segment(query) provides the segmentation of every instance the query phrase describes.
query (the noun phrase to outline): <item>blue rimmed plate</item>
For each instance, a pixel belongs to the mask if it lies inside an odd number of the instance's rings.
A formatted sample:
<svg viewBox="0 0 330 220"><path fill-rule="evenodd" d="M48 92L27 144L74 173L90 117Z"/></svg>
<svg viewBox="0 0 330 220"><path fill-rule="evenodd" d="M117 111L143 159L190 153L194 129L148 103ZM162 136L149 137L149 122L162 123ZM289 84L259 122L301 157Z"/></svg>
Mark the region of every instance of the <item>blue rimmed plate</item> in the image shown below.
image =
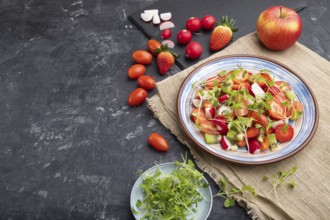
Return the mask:
<svg viewBox="0 0 330 220"><path fill-rule="evenodd" d="M286 66L276 61L263 57L247 55L229 55L231 56L220 57L207 62L198 67L187 76L180 89L177 102L178 117L181 125L184 131L193 142L202 149L219 158L228 161L241 164L250 164L250 165L270 163L284 159L296 153L305 147L312 138L317 128L319 115L317 103L316 99L312 91L305 81L296 73ZM192 104L192 100L197 89L193 89L194 82L201 82L214 75L222 70L232 70L239 66L253 73L256 73L263 69L269 70L271 75L277 80L285 81L289 83L298 100L303 104L304 112L302 116L294 122L290 122L294 128L294 137L290 142L280 143L278 151L272 152L268 150L255 154L251 154L247 153L246 149L241 149L237 151L226 151L221 148L220 144L210 145L205 143L204 138L200 131L196 128L190 117L193 108Z"/></svg>
<svg viewBox="0 0 330 220"><path fill-rule="evenodd" d="M154 166L145 171L138 179L135 183L132 189L130 201L131 209L133 208L136 210L141 211L136 208L136 204L138 200L143 200L144 196L144 193L140 187L143 181L144 176L148 173L148 174L152 175L156 172L158 168L160 168L163 174L170 174L176 167L176 165L172 162L168 163L165 163ZM205 199L204 199L198 203L198 208L194 215L189 215L187 219L191 219L206 220L211 212L213 200L212 191L210 186L209 186L205 188L200 188L199 190ZM142 218L143 216L143 212L139 213L140 214L133 213L134 216L137 220ZM208 183L205 177L203 177L203 182Z"/></svg>

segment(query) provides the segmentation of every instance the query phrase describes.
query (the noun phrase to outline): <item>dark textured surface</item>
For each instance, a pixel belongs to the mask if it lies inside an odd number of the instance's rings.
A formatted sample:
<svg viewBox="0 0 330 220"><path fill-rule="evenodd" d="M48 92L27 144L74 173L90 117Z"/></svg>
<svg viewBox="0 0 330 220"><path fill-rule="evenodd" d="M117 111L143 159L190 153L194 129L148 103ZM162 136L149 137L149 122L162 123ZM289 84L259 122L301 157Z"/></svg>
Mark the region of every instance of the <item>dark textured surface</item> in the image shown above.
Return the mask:
<svg viewBox="0 0 330 220"><path fill-rule="evenodd" d="M138 169L145 170L160 161L167 162L179 159L188 150L156 120L145 105L135 108L127 107L127 95L137 86L135 81L130 81L127 77L127 69L133 63L130 54L136 49L145 48L146 37L127 20L127 16L153 3L135 0L118 1L85 0L75 1L16 0L4 1L0 2L0 171L0 219L133 219L130 212L129 201L130 191L137 177L136 173ZM310 9L301 12L304 28L300 41L325 58L330 59L330 49L329 4L327 0L309 1ZM215 198L210 219L249 219L244 210L239 207L224 209L220 198ZM150 148L147 143L148 134L155 131L161 133L169 140L171 149L166 153L159 153ZM154 63L147 68L147 73L160 80L179 71L177 66L164 76L159 76ZM215 183L211 182L214 194L218 189Z"/></svg>

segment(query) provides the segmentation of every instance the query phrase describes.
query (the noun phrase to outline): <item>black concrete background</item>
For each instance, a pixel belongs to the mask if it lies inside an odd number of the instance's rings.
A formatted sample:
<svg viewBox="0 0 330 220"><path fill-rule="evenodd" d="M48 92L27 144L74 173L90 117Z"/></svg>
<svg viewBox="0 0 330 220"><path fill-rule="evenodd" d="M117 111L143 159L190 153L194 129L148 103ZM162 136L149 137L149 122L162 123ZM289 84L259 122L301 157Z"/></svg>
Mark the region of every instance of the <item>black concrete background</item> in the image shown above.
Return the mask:
<svg viewBox="0 0 330 220"><path fill-rule="evenodd" d="M187 149L156 120L145 105L135 108L127 107L127 96L138 85L127 78L127 69L134 63L130 57L133 50L146 48L146 37L127 20L127 16L155 2L153 1L125 0L56 0L1 0L0 6L0 219L109 219L114 220L133 219L129 205L130 191L137 177L136 171L145 170L160 161L167 162L180 159ZM329 2L325 0L307 0L308 8L301 13L304 25L302 35L299 41L330 61L330 47ZM212 212L209 219L245 219L249 218L243 209L239 207L224 209L222 198L215 198ZM151 132L159 132L169 140L170 150L166 153L159 153L150 148L147 143L147 138ZM159 76L154 63L147 68L147 73L159 81L178 72L180 68L174 67L167 75ZM218 187L211 180L213 193L217 193ZM149 93L150 98L156 91Z"/></svg>

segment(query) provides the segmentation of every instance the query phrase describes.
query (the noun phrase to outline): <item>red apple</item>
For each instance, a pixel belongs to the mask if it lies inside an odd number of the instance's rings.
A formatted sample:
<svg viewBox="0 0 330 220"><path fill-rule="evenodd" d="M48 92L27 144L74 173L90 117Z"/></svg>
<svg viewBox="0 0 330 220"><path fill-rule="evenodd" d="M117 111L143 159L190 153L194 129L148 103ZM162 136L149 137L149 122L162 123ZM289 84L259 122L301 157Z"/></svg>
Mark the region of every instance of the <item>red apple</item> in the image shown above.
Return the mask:
<svg viewBox="0 0 330 220"><path fill-rule="evenodd" d="M258 36L261 41L268 49L275 50L284 50L292 46L298 39L301 33L302 29L302 22L300 16L293 10L289 8L281 6L274 6L267 9L261 13L258 19L257 24L257 32Z"/></svg>

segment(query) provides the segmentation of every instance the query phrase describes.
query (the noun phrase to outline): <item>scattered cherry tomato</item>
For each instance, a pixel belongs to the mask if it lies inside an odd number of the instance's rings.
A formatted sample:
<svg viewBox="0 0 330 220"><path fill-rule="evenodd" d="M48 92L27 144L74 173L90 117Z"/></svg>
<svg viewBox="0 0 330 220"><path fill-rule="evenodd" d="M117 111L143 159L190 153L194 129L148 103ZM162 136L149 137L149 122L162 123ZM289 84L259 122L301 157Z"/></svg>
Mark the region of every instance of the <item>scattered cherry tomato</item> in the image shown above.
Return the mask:
<svg viewBox="0 0 330 220"><path fill-rule="evenodd" d="M203 51L203 49L200 43L196 42L192 41L194 42L190 42L186 47L185 50L185 54L187 58L192 59L198 59L201 55Z"/></svg>
<svg viewBox="0 0 330 220"><path fill-rule="evenodd" d="M165 152L163 151L168 151L169 146L168 145L168 141L161 135L157 133L153 133L149 136L148 141L148 142L155 150Z"/></svg>
<svg viewBox="0 0 330 220"><path fill-rule="evenodd" d="M146 90L152 90L155 86L156 81L153 77L145 75L143 75L138 78L138 85L142 88Z"/></svg>
<svg viewBox="0 0 330 220"><path fill-rule="evenodd" d="M179 44L183 44L184 45L189 43L192 39L192 35L191 31L184 29L182 30L180 30L177 35L177 41Z"/></svg>
<svg viewBox="0 0 330 220"><path fill-rule="evenodd" d="M189 18L186 22L186 29L192 31L190 32L195 32L199 31L201 27L201 23L200 19L195 17L193 17Z"/></svg>
<svg viewBox="0 0 330 220"><path fill-rule="evenodd" d="M140 76L144 74L146 71L146 69L144 65L139 64L135 64L131 66L128 70L128 77L131 79L136 79Z"/></svg>
<svg viewBox="0 0 330 220"><path fill-rule="evenodd" d="M147 46L149 51L153 56L157 56L157 54L155 52L156 49L160 49L161 45L162 44L158 41L154 39L151 39L147 42Z"/></svg>
<svg viewBox="0 0 330 220"><path fill-rule="evenodd" d="M214 27L216 20L213 16L209 15L204 16L201 20L201 25L203 29L209 31L207 30L211 30Z"/></svg>
<svg viewBox="0 0 330 220"><path fill-rule="evenodd" d="M172 35L172 33L170 29L166 29L162 31L161 36L162 39L167 39L171 37Z"/></svg>
<svg viewBox="0 0 330 220"><path fill-rule="evenodd" d="M128 104L131 106L137 106L143 103L146 99L148 95L147 91L145 89L141 88L136 88L138 89L133 90L130 94L128 98Z"/></svg>
<svg viewBox="0 0 330 220"><path fill-rule="evenodd" d="M133 52L132 57L135 62L140 64L149 65L152 61L152 56L148 51L144 50L137 50Z"/></svg>

